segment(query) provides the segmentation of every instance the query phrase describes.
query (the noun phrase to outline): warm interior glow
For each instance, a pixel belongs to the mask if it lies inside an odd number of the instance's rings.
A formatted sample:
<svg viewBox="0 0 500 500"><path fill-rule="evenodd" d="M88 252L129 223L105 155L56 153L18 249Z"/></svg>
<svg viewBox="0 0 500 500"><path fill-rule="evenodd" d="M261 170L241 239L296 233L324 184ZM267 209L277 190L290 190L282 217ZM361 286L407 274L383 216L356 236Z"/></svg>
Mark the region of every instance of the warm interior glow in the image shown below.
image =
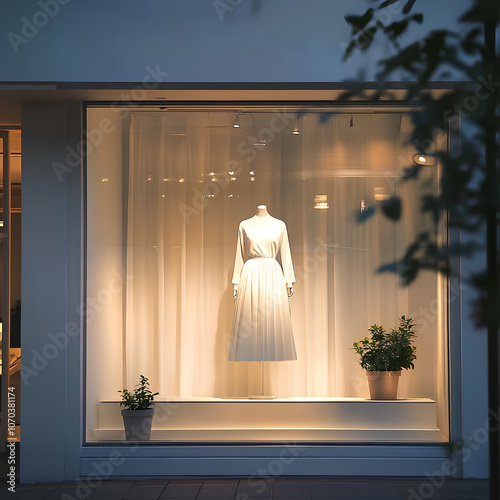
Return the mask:
<svg viewBox="0 0 500 500"><path fill-rule="evenodd" d="M327 209L329 208L327 195L315 195L314 200L314 208L317 209Z"/></svg>
<svg viewBox="0 0 500 500"><path fill-rule="evenodd" d="M256 113L242 122L246 139L229 129L233 112L163 112L136 111L120 116L115 109L89 108L89 130L109 114L118 132L106 135L88 158L87 259L88 298L95 302L109 288L113 301L99 304L87 326L87 429L96 428L98 402L118 398L117 390L134 387L141 372L150 378L153 391L160 391L159 399L244 397L261 391L281 397L320 397L365 398L368 394L366 379L351 348L352 342L362 337L371 323L394 326L399 314L413 316L419 325L416 369L401 376L400 398L427 397L438 401L439 428L447 430L447 385L446 286L439 288L439 276L425 273L407 288L398 287L398 276L375 272L380 265L398 259L417 232L434 225L420 215L420 195L437 190L438 169L425 168L414 183L399 182L402 156L409 163L416 151L407 144L412 131L402 132L394 126L401 114L389 112L375 116L356 114L356 127L348 128L350 112L341 112L321 122L319 112L301 115L301 141L293 139L294 117L259 150L249 140L276 120L274 111ZM234 264L238 222L255 214L257 203L266 203L270 214L287 223L297 282L290 302L298 360L284 363L227 363L227 353L234 303L230 277ZM361 210L395 193L406 205L397 224L386 219L378 212L363 225L356 222ZM240 182L227 182L229 172L241 172ZM123 156L124 133L132 153ZM104 171L114 181L105 186L101 183ZM123 289L116 284L116 277L122 277Z"/></svg>
<svg viewBox="0 0 500 500"><path fill-rule="evenodd" d="M415 164L423 166L433 166L435 163L435 159L433 156L423 155L419 153L413 156L413 160Z"/></svg>

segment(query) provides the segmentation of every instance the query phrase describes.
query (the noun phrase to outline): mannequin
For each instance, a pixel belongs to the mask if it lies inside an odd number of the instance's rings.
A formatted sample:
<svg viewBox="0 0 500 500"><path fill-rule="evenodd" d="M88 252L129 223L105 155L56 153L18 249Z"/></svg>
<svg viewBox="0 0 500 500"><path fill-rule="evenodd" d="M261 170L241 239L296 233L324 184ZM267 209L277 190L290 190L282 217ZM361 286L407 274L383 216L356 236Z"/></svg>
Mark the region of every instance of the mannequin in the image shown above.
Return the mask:
<svg viewBox="0 0 500 500"><path fill-rule="evenodd" d="M259 217L270 217L266 205L258 205L256 215L254 216ZM287 283L287 291L288 297L292 297L293 293L293 284L291 283ZM238 284L233 285L233 297L236 301L238 290Z"/></svg>
<svg viewBox="0 0 500 500"><path fill-rule="evenodd" d="M254 216L239 223L235 263L232 281L234 298L236 298L229 350L228 361L284 361L297 359L291 321L289 299L293 293L293 284L295 280L286 225L283 221L273 217L269 214L265 205L259 205Z"/></svg>

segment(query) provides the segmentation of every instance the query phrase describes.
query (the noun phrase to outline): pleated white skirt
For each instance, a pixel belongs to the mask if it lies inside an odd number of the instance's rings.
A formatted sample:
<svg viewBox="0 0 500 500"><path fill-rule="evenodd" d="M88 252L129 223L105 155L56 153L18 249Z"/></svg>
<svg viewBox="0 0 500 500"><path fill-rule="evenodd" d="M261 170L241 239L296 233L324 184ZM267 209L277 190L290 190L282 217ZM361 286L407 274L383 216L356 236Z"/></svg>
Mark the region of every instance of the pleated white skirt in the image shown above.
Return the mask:
<svg viewBox="0 0 500 500"><path fill-rule="evenodd" d="M240 279L234 313L228 359L229 362L242 361L281 361L297 359L291 321L290 307L282 269L277 261L271 258L254 258L246 261L243 267Z"/></svg>

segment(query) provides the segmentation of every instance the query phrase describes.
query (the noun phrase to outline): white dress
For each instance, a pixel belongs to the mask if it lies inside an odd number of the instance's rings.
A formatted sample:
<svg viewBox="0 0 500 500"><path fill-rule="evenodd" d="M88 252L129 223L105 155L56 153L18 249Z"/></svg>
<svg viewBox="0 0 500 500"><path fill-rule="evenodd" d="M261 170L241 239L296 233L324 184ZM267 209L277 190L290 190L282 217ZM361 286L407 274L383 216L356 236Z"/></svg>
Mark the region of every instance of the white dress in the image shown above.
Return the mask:
<svg viewBox="0 0 500 500"><path fill-rule="evenodd" d="M239 226L235 263L232 283L238 287L234 313L228 361L281 361L297 359L293 335L289 302L287 289L295 280L286 226L284 222L269 215L263 217L255 216L241 222Z"/></svg>

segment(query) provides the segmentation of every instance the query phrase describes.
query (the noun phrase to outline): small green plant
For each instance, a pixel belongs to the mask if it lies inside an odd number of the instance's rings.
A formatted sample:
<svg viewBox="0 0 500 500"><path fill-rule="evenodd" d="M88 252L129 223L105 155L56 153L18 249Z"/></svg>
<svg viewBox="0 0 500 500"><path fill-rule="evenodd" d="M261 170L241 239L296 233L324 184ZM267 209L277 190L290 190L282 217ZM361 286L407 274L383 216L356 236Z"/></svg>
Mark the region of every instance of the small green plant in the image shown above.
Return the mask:
<svg viewBox="0 0 500 500"><path fill-rule="evenodd" d="M371 334L371 340L367 337L360 341L353 343L353 349L359 354L360 358L359 362L362 368L368 371L399 371L403 369L414 369L414 364L416 347L412 345L415 335L412 329L415 325L413 323L413 319L401 315L398 328L392 328L390 333L386 332L382 326L372 325L368 330Z"/></svg>
<svg viewBox="0 0 500 500"><path fill-rule="evenodd" d="M119 404L131 410L142 410L150 408L152 406L155 396L159 394L158 392L154 393L149 389L149 384L148 379L144 376L140 374L140 382L136 386L133 392L129 392L126 388L122 391L118 391L122 396L122 402Z"/></svg>

